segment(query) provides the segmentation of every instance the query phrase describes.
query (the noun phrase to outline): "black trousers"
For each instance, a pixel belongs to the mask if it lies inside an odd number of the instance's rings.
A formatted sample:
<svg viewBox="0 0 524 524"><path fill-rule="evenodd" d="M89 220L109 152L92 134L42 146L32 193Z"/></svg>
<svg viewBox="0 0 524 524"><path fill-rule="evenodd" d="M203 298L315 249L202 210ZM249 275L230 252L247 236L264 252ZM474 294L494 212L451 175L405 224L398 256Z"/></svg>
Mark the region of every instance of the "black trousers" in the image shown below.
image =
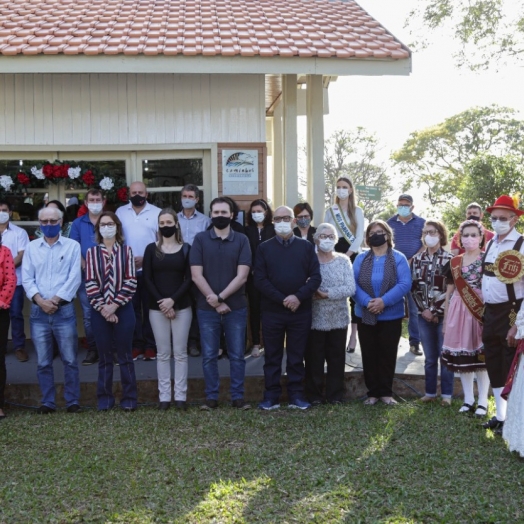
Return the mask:
<svg viewBox="0 0 524 524"><path fill-rule="evenodd" d="M402 318L388 321L380 321L373 325L369 325L365 324L360 320L358 324L358 333L362 355L365 383L368 390L368 396L378 398L383 397L392 396L392 387L395 371L398 347L402 328Z"/></svg>
<svg viewBox="0 0 524 524"><path fill-rule="evenodd" d="M328 331L310 330L305 357L305 391L307 399L311 402L324 400L324 379L325 377L325 400L330 401L342 401L344 394L344 380L347 327ZM327 363L327 373L324 378L324 363Z"/></svg>
<svg viewBox="0 0 524 524"><path fill-rule="evenodd" d="M484 319L482 339L483 341L486 367L492 388L497 388L504 387L516 351L516 347L509 347L506 340L507 334L510 328L510 322L509 315L512 308L511 303L507 302L502 304L486 304L484 315ZM513 306L514 311L518 313L520 306L520 302L516 301L519 303Z"/></svg>
<svg viewBox="0 0 524 524"><path fill-rule="evenodd" d="M10 314L9 309L0 309L0 408L4 408L5 399L4 397L4 393L6 382L6 368L5 361L8 338L8 332L10 324Z"/></svg>
<svg viewBox="0 0 524 524"><path fill-rule="evenodd" d="M252 341L252 345L260 345L260 335L261 313L261 294L255 286L254 283L253 275L249 274L247 281L246 288L249 304L249 317Z"/></svg>

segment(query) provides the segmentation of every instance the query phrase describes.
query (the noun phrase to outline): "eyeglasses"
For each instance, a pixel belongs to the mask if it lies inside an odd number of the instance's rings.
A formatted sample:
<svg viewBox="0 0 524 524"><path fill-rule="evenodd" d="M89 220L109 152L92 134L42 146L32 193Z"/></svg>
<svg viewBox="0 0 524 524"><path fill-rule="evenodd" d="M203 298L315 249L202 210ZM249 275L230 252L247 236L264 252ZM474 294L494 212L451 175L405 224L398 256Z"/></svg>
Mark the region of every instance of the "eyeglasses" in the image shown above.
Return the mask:
<svg viewBox="0 0 524 524"><path fill-rule="evenodd" d="M324 234L320 234L318 239L325 240L327 239L334 240L336 239L335 235L332 234L328 235Z"/></svg>
<svg viewBox="0 0 524 524"><path fill-rule="evenodd" d="M100 229L107 228L111 228L117 225L113 222L108 222L110 223L104 223L99 225Z"/></svg>
<svg viewBox="0 0 524 524"><path fill-rule="evenodd" d="M432 236L436 236L438 235L438 231L436 230L427 230L422 232L424 233L422 234Z"/></svg>
<svg viewBox="0 0 524 524"><path fill-rule="evenodd" d="M60 219L49 219L47 220L40 220L40 224L43 225L56 225L59 223Z"/></svg>
<svg viewBox="0 0 524 524"><path fill-rule="evenodd" d="M510 220L516 216L517 215L513 215L509 218L505 217L494 217L490 218L490 222L493 224L499 221L503 223L510 221Z"/></svg>
<svg viewBox="0 0 524 524"><path fill-rule="evenodd" d="M274 217L273 220L275 223L279 223L283 221L288 223L292 221L294 219L290 216L285 216L281 217Z"/></svg>
<svg viewBox="0 0 524 524"><path fill-rule="evenodd" d="M469 238L467 237L475 238L480 237L480 234L474 233L470 233L468 234L462 234L462 238Z"/></svg>

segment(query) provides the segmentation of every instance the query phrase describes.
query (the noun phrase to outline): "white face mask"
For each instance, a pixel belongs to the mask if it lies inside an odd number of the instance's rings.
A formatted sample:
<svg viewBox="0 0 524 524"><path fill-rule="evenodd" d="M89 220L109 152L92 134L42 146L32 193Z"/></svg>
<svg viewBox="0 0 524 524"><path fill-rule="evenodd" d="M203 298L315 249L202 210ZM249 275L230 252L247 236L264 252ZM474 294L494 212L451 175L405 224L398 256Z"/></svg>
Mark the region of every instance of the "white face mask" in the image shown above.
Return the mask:
<svg viewBox="0 0 524 524"><path fill-rule="evenodd" d="M254 212L256 213L252 213L251 215L253 219L256 223L262 223L264 220L265 216L263 212Z"/></svg>
<svg viewBox="0 0 524 524"><path fill-rule="evenodd" d="M336 195L337 193L338 198L344 200L348 198L350 193L349 189L345 188L341 188L336 190Z"/></svg>
<svg viewBox="0 0 524 524"><path fill-rule="evenodd" d="M187 198L182 198L181 203L182 201L182 207L185 209L191 209L195 207L196 205L196 201L195 199Z"/></svg>
<svg viewBox="0 0 524 524"><path fill-rule="evenodd" d="M504 235L509 232L511 228L510 221L502 222L498 220L496 222L492 222L492 226L495 232L499 235Z"/></svg>
<svg viewBox="0 0 524 524"><path fill-rule="evenodd" d="M334 250L335 245L335 241L330 239L324 239L319 241L319 249L324 252L328 253Z"/></svg>
<svg viewBox="0 0 524 524"><path fill-rule="evenodd" d="M95 215L97 215L101 213L103 208L103 205L104 204L95 202L96 203L88 203L87 205L89 212Z"/></svg>
<svg viewBox="0 0 524 524"><path fill-rule="evenodd" d="M280 222L274 224L275 231L278 235L282 236L286 236L290 234L292 230L292 223L290 222Z"/></svg>
<svg viewBox="0 0 524 524"><path fill-rule="evenodd" d="M426 235L424 238L426 245L430 248L434 247L439 243L440 239L439 235L435 236Z"/></svg>
<svg viewBox="0 0 524 524"><path fill-rule="evenodd" d="M0 213L0 224L4 224L8 222L10 217L8 212L2 211Z"/></svg>
<svg viewBox="0 0 524 524"><path fill-rule="evenodd" d="M101 226L100 229L100 235L105 239L109 239L113 238L116 234L117 230L117 226L113 226L105 226L107 227Z"/></svg>

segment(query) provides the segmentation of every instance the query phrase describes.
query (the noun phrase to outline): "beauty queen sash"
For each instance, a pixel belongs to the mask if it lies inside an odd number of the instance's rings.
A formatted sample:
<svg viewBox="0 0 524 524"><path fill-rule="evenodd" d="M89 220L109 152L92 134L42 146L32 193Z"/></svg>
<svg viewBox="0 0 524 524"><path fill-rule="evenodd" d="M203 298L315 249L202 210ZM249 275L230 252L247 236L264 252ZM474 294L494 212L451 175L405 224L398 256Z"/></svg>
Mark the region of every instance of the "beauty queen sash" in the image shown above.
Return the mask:
<svg viewBox="0 0 524 524"><path fill-rule="evenodd" d="M350 247L350 251L352 245L355 240L355 236L353 235L351 231L344 215L339 209L338 205L334 204L334 205L330 207L330 212L337 227L339 231L348 243Z"/></svg>
<svg viewBox="0 0 524 524"><path fill-rule="evenodd" d="M473 289L462 276L462 272L463 256L461 255L451 259L451 268L456 288L462 300L475 319L481 324L483 324L484 305L480 298Z"/></svg>

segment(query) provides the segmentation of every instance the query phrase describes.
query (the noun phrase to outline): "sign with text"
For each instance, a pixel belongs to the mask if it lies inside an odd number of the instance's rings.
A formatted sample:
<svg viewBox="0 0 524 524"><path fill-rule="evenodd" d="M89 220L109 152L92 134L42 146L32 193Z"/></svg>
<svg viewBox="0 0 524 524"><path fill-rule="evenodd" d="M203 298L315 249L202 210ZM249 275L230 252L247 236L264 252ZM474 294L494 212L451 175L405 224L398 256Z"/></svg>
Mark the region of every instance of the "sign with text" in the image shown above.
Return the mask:
<svg viewBox="0 0 524 524"><path fill-rule="evenodd" d="M355 187L356 188L360 197L364 199L371 200L375 200L379 201L381 198L381 190L377 187L360 185Z"/></svg>
<svg viewBox="0 0 524 524"><path fill-rule="evenodd" d="M222 193L225 195L258 195L259 191L258 154L258 150L240 150L224 149L222 152L222 176L223 188Z"/></svg>

